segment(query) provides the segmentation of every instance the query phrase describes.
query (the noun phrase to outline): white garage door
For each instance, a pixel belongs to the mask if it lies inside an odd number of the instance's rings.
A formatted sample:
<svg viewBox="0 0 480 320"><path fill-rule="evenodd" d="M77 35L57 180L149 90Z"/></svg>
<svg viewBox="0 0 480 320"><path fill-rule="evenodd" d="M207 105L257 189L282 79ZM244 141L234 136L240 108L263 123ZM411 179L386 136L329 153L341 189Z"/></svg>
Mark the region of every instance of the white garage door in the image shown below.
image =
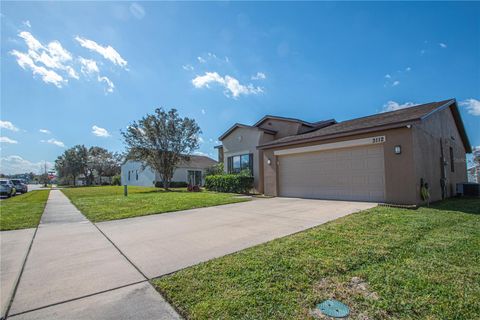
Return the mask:
<svg viewBox="0 0 480 320"><path fill-rule="evenodd" d="M384 191L385 187L383 145L375 145L305 153L301 153L279 156L279 192L280 196L328 199L368 201L380 202L384 201Z"/></svg>

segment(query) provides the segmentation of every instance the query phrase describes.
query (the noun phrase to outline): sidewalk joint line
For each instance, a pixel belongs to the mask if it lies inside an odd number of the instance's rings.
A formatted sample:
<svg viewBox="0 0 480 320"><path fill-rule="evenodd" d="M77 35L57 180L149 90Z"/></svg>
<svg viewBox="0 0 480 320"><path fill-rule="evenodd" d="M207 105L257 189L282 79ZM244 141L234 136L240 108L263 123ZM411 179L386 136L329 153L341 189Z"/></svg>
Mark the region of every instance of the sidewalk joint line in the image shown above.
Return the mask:
<svg viewBox="0 0 480 320"><path fill-rule="evenodd" d="M19 315L36 311L50 307L82 299L101 294L109 292L138 284L146 282L148 282L148 280L142 280L140 281L139 281L120 286L101 291L70 299L50 304L32 309L20 312L10 315L9 316L11 317Z"/></svg>

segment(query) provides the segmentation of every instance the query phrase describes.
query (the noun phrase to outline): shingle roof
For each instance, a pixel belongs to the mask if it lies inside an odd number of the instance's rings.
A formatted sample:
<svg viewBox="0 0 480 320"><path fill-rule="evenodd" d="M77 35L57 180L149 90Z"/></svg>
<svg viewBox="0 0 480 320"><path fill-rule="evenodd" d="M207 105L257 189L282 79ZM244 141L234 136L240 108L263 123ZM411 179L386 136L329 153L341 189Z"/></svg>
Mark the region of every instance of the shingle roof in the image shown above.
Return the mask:
<svg viewBox="0 0 480 320"><path fill-rule="evenodd" d="M181 161L177 166L177 167L181 167L186 168L184 167L191 168L200 168L202 169L210 167L218 163L214 160L206 156L195 155L191 155L190 157L190 161Z"/></svg>
<svg viewBox="0 0 480 320"><path fill-rule="evenodd" d="M294 118L285 117L270 115L266 115L258 121L252 126L257 127L267 120L269 119L280 120L286 121L299 123L304 125L310 127L314 128L315 127L322 124L327 121L331 121L334 119L330 120L324 120L312 123L300 119Z"/></svg>
<svg viewBox="0 0 480 320"><path fill-rule="evenodd" d="M254 129L263 131L270 134L274 134L277 132L272 130L256 127L257 126L252 126L239 123L236 123L231 127L224 133L218 138L218 140L222 140L235 130L235 129L239 127L244 128L252 128Z"/></svg>
<svg viewBox="0 0 480 320"><path fill-rule="evenodd" d="M373 115L345 121L334 124L303 134L284 137L264 144L258 147L263 148L276 145L299 143L305 140L318 139L334 135L341 134L355 133L359 131L378 128L379 130L388 126L406 123L421 119L437 109L447 104L451 104L455 102L454 98L443 101L428 103L394 111L381 113Z"/></svg>

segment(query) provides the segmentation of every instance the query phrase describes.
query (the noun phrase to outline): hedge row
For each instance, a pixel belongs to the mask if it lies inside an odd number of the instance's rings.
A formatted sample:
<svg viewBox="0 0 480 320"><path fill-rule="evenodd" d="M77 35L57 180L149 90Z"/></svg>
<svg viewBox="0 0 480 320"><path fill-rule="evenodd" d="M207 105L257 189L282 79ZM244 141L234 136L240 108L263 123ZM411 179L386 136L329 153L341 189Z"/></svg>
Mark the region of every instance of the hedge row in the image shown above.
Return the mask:
<svg viewBox="0 0 480 320"><path fill-rule="evenodd" d="M205 177L205 186L208 190L220 192L235 193L247 193L253 188L254 180L253 176L248 176L232 174L225 174L223 175L213 175Z"/></svg>
<svg viewBox="0 0 480 320"><path fill-rule="evenodd" d="M183 188L188 186L188 184L187 182L177 181L171 181L170 184L170 188ZM161 181L156 181L155 183L155 187L159 188L163 188L163 182Z"/></svg>

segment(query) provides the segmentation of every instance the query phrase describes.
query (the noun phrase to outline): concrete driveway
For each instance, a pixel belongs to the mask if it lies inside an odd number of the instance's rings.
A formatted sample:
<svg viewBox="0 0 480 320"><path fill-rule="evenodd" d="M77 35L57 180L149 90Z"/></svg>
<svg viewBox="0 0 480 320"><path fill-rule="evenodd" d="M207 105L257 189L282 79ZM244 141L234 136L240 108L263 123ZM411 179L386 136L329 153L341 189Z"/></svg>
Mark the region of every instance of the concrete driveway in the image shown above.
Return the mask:
<svg viewBox="0 0 480 320"><path fill-rule="evenodd" d="M377 205L370 203L277 198L269 199L256 199L249 202L148 216L93 224L84 217L59 190L52 190L38 229L0 232L1 248L1 313L13 319L49 319L180 319L179 315L147 281L152 278L167 274L189 266L319 225L326 222Z"/></svg>
<svg viewBox="0 0 480 320"><path fill-rule="evenodd" d="M96 224L102 231L139 270L149 278L161 276L195 264L228 254L262 243L316 226L349 214L374 207L376 204L372 203L285 198L273 198L269 199L256 199L249 202L154 215L142 217L98 223Z"/></svg>

